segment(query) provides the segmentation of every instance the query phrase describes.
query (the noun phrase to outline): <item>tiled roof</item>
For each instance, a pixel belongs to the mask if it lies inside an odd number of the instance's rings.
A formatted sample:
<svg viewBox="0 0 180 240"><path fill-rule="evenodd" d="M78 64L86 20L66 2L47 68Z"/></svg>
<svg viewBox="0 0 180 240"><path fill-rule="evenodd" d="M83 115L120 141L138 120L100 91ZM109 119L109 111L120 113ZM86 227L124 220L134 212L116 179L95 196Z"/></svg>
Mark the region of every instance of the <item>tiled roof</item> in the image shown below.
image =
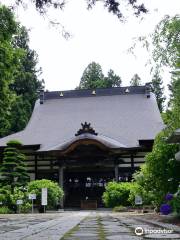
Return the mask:
<svg viewBox="0 0 180 240"><path fill-rule="evenodd" d="M59 91L55 92L45 92L44 99L45 99L43 105L37 100L32 116L26 128L22 131L12 135L0 139L0 146L4 146L9 139L18 139L25 145L41 144L41 149L45 150L52 149L53 146L62 146L73 139L75 135L80 128L83 122L91 123L92 128L98 133L99 141L103 139L107 143L109 140L109 144L114 143L114 147L117 148L120 146L131 147L135 147L139 146L139 139L147 140L154 139L157 133L164 127L158 108L154 94L151 93L150 98L147 98L145 85L140 87L131 87L102 89L96 89L95 94L90 90Z"/></svg>

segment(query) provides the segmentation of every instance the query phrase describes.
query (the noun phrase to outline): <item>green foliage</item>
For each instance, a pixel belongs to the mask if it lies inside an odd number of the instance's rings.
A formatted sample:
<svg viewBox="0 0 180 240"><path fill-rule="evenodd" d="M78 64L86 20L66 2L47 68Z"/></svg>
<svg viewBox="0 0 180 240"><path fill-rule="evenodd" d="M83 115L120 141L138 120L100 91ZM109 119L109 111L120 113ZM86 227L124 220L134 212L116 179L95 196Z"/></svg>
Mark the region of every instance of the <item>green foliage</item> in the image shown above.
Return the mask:
<svg viewBox="0 0 180 240"><path fill-rule="evenodd" d="M103 81L104 77L103 72L102 74L102 69L100 65L94 62L91 62L84 71L79 85L79 89L90 89L99 88L103 87L104 83Z"/></svg>
<svg viewBox="0 0 180 240"><path fill-rule="evenodd" d="M170 125L172 129L180 128L180 48L179 50L179 57L172 73L172 78L170 86L169 84L169 89L171 92L169 104L170 108L168 116L168 125Z"/></svg>
<svg viewBox="0 0 180 240"><path fill-rule="evenodd" d="M0 186L0 201L2 204L2 206L6 206L10 207L11 205L11 186L7 186L9 185L5 186Z"/></svg>
<svg viewBox="0 0 180 240"><path fill-rule="evenodd" d="M12 212L8 207L4 206L0 206L0 214L8 214L12 213Z"/></svg>
<svg viewBox="0 0 180 240"><path fill-rule="evenodd" d="M24 202L20 207L20 212L23 213L30 213L32 208L32 204L28 202Z"/></svg>
<svg viewBox="0 0 180 240"><path fill-rule="evenodd" d="M170 100L169 105L170 107L178 109L180 105L180 99L179 95L180 91L180 30L179 32L180 26L180 15L175 15L174 17L166 16L163 19L156 27L154 34L152 36L154 48L152 55L154 60L156 64L156 68L159 69L165 66L170 67L172 70L171 74L172 74L171 78L172 78L171 82L169 85L169 89L171 92ZM175 111L172 111L173 114L176 114L175 118L177 119L177 115L178 115L180 120L180 115L179 115L180 111L179 110L177 114ZM172 120L174 117L173 115Z"/></svg>
<svg viewBox="0 0 180 240"><path fill-rule="evenodd" d="M156 64L155 68L156 70L155 74L156 74L154 83L156 83L155 91L156 97L160 99L159 105L161 110L161 104L163 100L162 89L160 86L161 82L159 74L161 67L167 66L173 69L172 74L172 80L169 86L171 93L169 105L169 108L162 116L167 126L156 138L154 144L152 152L147 155L145 165L134 176L135 181L148 195L149 191L152 195L154 204L158 207L163 203L164 197L168 192L175 193L177 189L180 179L180 162L175 161L174 155L178 150L178 144L167 144L167 138L178 128L180 128L180 40L180 19L179 14L172 18L171 18L167 16L158 24L152 37L154 46L153 57Z"/></svg>
<svg viewBox="0 0 180 240"><path fill-rule="evenodd" d="M15 212L17 211L17 200L23 200L23 204L20 207L20 211L23 213L28 213L31 209L31 204L28 199L28 193L26 188L24 187L16 187L13 189L13 193L11 190L11 186L0 187L0 202L2 202L2 207L4 207L8 209L8 211Z"/></svg>
<svg viewBox="0 0 180 240"><path fill-rule="evenodd" d="M35 193L36 195L36 199L35 203L39 205L40 207L41 199L41 189L43 188L47 188L48 190L48 207L51 208L55 207L63 196L63 191L59 186L57 182L55 182L45 179L41 179L43 180L37 180L29 182L28 187L28 192L31 193Z"/></svg>
<svg viewBox="0 0 180 240"><path fill-rule="evenodd" d="M5 40L10 40L12 39L12 35L16 33L17 29L17 24L14 18L14 16L12 12L7 7L0 5L0 19L4 20L2 21L0 21L0 42L7 41Z"/></svg>
<svg viewBox="0 0 180 240"><path fill-rule="evenodd" d="M141 84L141 79L138 74L134 74L134 75L131 80L130 83L131 86L140 86Z"/></svg>
<svg viewBox="0 0 180 240"><path fill-rule="evenodd" d="M23 99L23 97L21 96L17 96L15 101L12 103L12 107L11 111L10 120L11 127L10 128L10 132L16 132L22 130L26 125L29 120L32 111L32 107L28 99Z"/></svg>
<svg viewBox="0 0 180 240"><path fill-rule="evenodd" d="M15 187L13 192L14 193L10 194L11 206L14 206L14 209L18 210L17 209L17 200L22 200L23 202L23 203L20 207L20 212L22 213L26 213L30 212L32 206L28 199L28 193L26 187Z"/></svg>
<svg viewBox="0 0 180 240"><path fill-rule="evenodd" d="M180 216L180 184L176 193L175 192L172 202L173 211L179 216Z"/></svg>
<svg viewBox="0 0 180 240"><path fill-rule="evenodd" d="M7 146L12 147L20 148L22 145L22 144L19 140L13 139L7 142Z"/></svg>
<svg viewBox="0 0 180 240"><path fill-rule="evenodd" d="M152 91L155 95L157 101L158 107L160 112L162 113L164 105L164 102L166 98L164 96L164 91L163 82L158 70L156 69L152 78Z"/></svg>
<svg viewBox="0 0 180 240"><path fill-rule="evenodd" d="M121 206L117 206L113 208L113 212L123 212L127 211L127 207L123 206L119 205Z"/></svg>
<svg viewBox="0 0 180 240"><path fill-rule="evenodd" d="M162 132L156 137L152 152L146 156L146 161L145 165L140 168L142 169L133 176L136 182L143 190L146 194L150 193L152 195L154 204L159 207L163 200L165 195L169 192L173 193L176 191L180 178L179 174L180 170L180 163L174 160L174 156L178 149L178 146L175 144L171 144L171 145L166 142L166 137L168 134L168 130Z"/></svg>
<svg viewBox="0 0 180 240"><path fill-rule="evenodd" d="M104 78L104 87L108 88L113 87L120 87L122 82L121 78L117 75L116 75L112 69L110 69L107 74L107 77Z"/></svg>
<svg viewBox="0 0 180 240"><path fill-rule="evenodd" d="M132 184L130 191L129 197L128 199L132 206L135 206L135 196L137 196L137 195L142 197L143 205L153 205L154 201L155 198L153 193L150 191L145 191L145 190L141 185L136 182L133 183L135 184Z"/></svg>
<svg viewBox="0 0 180 240"><path fill-rule="evenodd" d="M113 207L121 205L124 206L128 206L130 203L128 199L129 199L130 190L132 187L133 183L127 182L118 183L116 182L109 182L106 187L106 189L104 193L103 194L103 201L106 207Z"/></svg>
<svg viewBox="0 0 180 240"><path fill-rule="evenodd" d="M12 140L7 143L7 147L5 148L4 153L3 161L0 167L1 183L3 183L3 185L11 185L12 191L14 191L14 187L17 186L25 186L29 179L29 177L26 170L25 158L24 154L21 153L19 149L22 144L18 141L16 140Z"/></svg>
<svg viewBox="0 0 180 240"><path fill-rule="evenodd" d="M180 15L177 15L173 17L166 15L158 25L157 25L153 34L153 46L154 44L153 56L154 60L158 66L166 66L175 67L173 66L177 63L178 55L178 54L180 50L180 40L179 42L180 36L180 30L179 32L180 26Z"/></svg>
<svg viewBox="0 0 180 240"><path fill-rule="evenodd" d="M18 59L21 55L22 52L18 49L14 49L12 46L11 42L14 34L16 34L17 28L17 24L14 19L14 17L12 13L9 9L5 7L0 5L0 70L1 68L0 75L0 129L0 137L1 137L7 134L10 128L10 123L9 118L12 102L13 102L15 98L14 94L10 91L9 86L13 81L14 80L14 76L19 66Z"/></svg>
<svg viewBox="0 0 180 240"><path fill-rule="evenodd" d="M37 97L37 90L42 87L43 81L38 80L41 70L36 69L37 63L38 62L37 55L34 51L30 49L28 45L29 44L28 31L23 27L21 27L19 23L15 21L14 15L10 9L4 6L0 6L0 70L0 107L0 138L13 132L16 132L23 129L26 125L31 115L34 104Z"/></svg>
<svg viewBox="0 0 180 240"><path fill-rule="evenodd" d="M55 1L49 0L33 0L32 2L37 10L38 11L42 14L46 13L48 7L54 7L55 9L60 8L58 9L63 9L65 5L66 1L64 0L58 1L60 0L53 0ZM102 0L101 2L108 11L108 12L112 13L120 19L121 19L124 17L122 12L121 5L118 0ZM137 1L135 0L126 0L127 5L134 14L136 16L138 16L142 14L143 13L147 13L147 9L145 8L144 4L137 3ZM87 8L90 9L95 5L98 0L85 0L87 4ZM25 1L26 4L25 0L16 0L15 3L17 4L21 3L22 5Z"/></svg>
<svg viewBox="0 0 180 240"><path fill-rule="evenodd" d="M93 62L91 63L90 63L84 71L79 85L77 89L89 89L104 88L115 87L119 87L121 84L121 78L117 75L116 75L112 69L109 70L107 76L108 77L105 77L102 71L100 64Z"/></svg>
<svg viewBox="0 0 180 240"><path fill-rule="evenodd" d="M12 204L16 205L17 200L23 200L23 202L26 202L27 200L27 192L25 188L21 187L15 187L13 192L10 196L11 202Z"/></svg>
<svg viewBox="0 0 180 240"><path fill-rule="evenodd" d="M12 107L10 119L11 127L11 132L16 132L22 130L26 125L31 115L36 100L38 96L38 90L42 88L44 81L38 79L41 73L41 69L37 69L38 57L35 51L31 50L29 47L29 39L28 32L25 27L18 27L18 33L13 39L13 43L14 48L21 49L24 51L24 55L19 60L19 70L16 74L13 82L10 86L11 91L15 93L16 97L16 101L13 102Z"/></svg>

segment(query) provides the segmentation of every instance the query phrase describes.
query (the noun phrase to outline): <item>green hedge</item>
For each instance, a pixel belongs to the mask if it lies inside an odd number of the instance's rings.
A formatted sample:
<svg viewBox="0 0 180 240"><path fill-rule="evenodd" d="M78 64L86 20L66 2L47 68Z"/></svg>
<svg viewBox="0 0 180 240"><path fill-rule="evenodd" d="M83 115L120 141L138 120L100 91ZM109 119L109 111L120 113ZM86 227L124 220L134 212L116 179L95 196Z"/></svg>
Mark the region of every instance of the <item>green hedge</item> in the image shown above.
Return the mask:
<svg viewBox="0 0 180 240"><path fill-rule="evenodd" d="M40 206L41 204L41 194L42 188L47 188L48 196L48 203L47 207L49 208L53 208L57 206L59 202L63 197L64 194L62 189L59 186L57 182L55 182L45 179L41 179L43 180L37 180L29 182L28 187L27 185L28 191L28 193L34 193L36 194L36 198L35 203L36 204Z"/></svg>
<svg viewBox="0 0 180 240"><path fill-rule="evenodd" d="M106 189L103 195L103 201L106 207L111 207L120 206L118 205L126 206L130 205L129 197L131 188L132 188L133 183L129 182L115 183L117 182L109 182L106 187Z"/></svg>
<svg viewBox="0 0 180 240"><path fill-rule="evenodd" d="M8 186L0 187L0 201L1 203L0 208L0 213L7 213L16 212L19 208L16 203L17 203L17 200L23 200L23 204L19 207L22 213L27 213L31 211L31 202L28 198L29 193L35 193L37 197L37 199L33 203L39 207L41 206L41 189L43 188L47 188L48 190L48 203L47 208L55 208L63 197L63 190L59 187L58 183L48 180L44 179L42 180L36 180L31 182L25 187L17 187L13 188L13 193L11 187L12 186Z"/></svg>

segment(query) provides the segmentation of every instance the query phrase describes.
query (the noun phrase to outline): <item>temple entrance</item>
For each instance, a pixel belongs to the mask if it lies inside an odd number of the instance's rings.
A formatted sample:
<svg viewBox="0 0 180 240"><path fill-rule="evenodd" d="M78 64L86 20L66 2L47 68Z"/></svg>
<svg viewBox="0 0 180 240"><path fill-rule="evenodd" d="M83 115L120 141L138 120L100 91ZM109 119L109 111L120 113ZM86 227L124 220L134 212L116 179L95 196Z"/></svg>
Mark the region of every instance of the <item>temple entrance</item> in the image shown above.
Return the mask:
<svg viewBox="0 0 180 240"><path fill-rule="evenodd" d="M68 208L68 207L75 208L80 208L82 204L83 201L92 201L97 204L97 207L104 207L102 199L103 192L105 191L105 187L108 182L113 180L114 178L114 172L109 170L101 170L97 168L98 169L90 170L79 169L77 170L66 170L64 173L64 183L65 197L65 201L64 206Z"/></svg>
<svg viewBox="0 0 180 240"><path fill-rule="evenodd" d="M90 126L91 125L86 123L82 125L83 129L81 129L75 134L75 138L63 144L63 146L56 146L55 150L48 151L54 159L51 162L51 175L49 176L51 179L59 182L59 186L63 188L65 195L60 207L71 208L80 208L85 209L83 206L90 203L94 204L94 208L100 207L104 207L102 196L105 190L107 183L111 181L129 181L134 167L133 158L122 144L121 149L116 150L114 149L116 141L107 137L98 135ZM122 155L129 155L124 159L121 159ZM122 171L120 174L119 170L119 166ZM125 167L120 167L123 163ZM86 208L87 210L93 207ZM129 158L127 163L126 159ZM63 148L65 150L59 150Z"/></svg>

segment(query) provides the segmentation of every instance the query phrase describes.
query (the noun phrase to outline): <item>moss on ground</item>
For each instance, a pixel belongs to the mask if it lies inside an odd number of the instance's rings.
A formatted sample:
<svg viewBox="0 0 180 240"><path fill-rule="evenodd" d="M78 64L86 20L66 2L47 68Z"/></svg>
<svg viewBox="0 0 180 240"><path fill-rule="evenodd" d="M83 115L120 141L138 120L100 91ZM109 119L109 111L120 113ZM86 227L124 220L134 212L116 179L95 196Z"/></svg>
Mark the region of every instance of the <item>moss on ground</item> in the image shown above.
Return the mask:
<svg viewBox="0 0 180 240"><path fill-rule="evenodd" d="M106 239L105 232L103 225L101 221L101 218L99 217L97 218L98 228L98 234L99 240L105 240Z"/></svg>
<svg viewBox="0 0 180 240"><path fill-rule="evenodd" d="M79 224L77 225L64 234L62 238L59 239L61 240L66 240L66 239L71 237L75 232L79 230Z"/></svg>

